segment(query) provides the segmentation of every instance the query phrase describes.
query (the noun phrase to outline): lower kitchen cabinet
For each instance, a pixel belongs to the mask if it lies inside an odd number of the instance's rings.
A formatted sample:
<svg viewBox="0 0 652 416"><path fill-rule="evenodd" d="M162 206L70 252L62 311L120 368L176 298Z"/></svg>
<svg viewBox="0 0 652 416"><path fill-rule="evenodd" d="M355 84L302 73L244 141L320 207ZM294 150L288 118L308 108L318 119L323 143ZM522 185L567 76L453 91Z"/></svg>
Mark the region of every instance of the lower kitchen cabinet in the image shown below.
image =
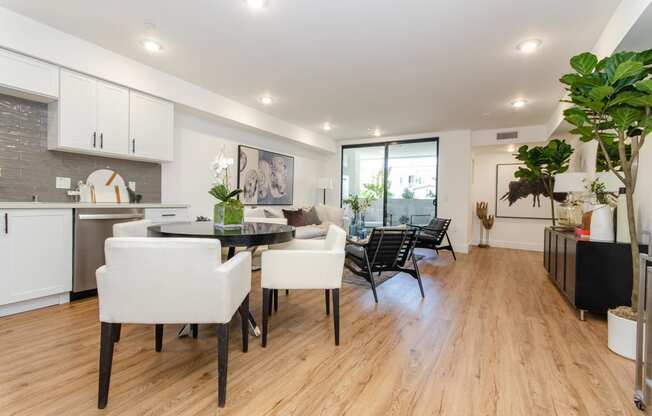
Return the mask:
<svg viewBox="0 0 652 416"><path fill-rule="evenodd" d="M0 211L0 266L3 270L0 274L0 316L7 315L40 306L64 302L72 285L73 244L72 229L72 209L7 209ZM35 306L24 305L29 301L36 301Z"/></svg>

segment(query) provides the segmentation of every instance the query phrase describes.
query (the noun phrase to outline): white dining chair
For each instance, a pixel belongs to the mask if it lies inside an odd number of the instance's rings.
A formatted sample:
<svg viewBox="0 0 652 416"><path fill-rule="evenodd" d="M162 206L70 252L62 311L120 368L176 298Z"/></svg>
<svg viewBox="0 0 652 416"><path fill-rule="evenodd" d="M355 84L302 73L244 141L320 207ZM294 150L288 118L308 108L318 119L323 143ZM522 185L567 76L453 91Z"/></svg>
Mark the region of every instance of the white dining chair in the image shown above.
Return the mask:
<svg viewBox="0 0 652 416"><path fill-rule="evenodd" d="M245 217L243 222L254 223L265 223L287 225L287 219L283 217L258 217L254 216L252 217ZM252 271L259 271L261 268L261 252L267 249L267 246L264 247L254 246L252 247L244 248L252 253ZM278 305L278 297L275 304Z"/></svg>
<svg viewBox="0 0 652 416"><path fill-rule="evenodd" d="M101 326L98 407L103 408L107 405L115 334L123 323L132 324L155 324L155 351L162 351L163 324L184 324L188 322L207 324L217 324L218 344L218 403L221 408L225 405L227 372L229 323L236 311L240 312L242 323L243 351L248 350L248 302L251 285L251 257L249 252L241 252L225 263L220 264L220 241L211 239L126 237L128 238L107 238L105 245L106 264L96 271Z"/></svg>
<svg viewBox="0 0 652 416"><path fill-rule="evenodd" d="M271 300L271 293L280 289L325 289L326 313L329 314L329 293L332 292L335 344L339 346L339 292L341 287L345 253L346 235L345 231L334 225L330 225L325 240L300 240L296 239L289 242L273 246L262 254L261 286L263 293L263 311L262 346L266 347Z"/></svg>
<svg viewBox="0 0 652 416"><path fill-rule="evenodd" d="M118 223L114 224L112 228L113 233L113 237L150 237L155 236L152 232L148 230L148 227L155 224L150 220L144 219L140 220Z"/></svg>

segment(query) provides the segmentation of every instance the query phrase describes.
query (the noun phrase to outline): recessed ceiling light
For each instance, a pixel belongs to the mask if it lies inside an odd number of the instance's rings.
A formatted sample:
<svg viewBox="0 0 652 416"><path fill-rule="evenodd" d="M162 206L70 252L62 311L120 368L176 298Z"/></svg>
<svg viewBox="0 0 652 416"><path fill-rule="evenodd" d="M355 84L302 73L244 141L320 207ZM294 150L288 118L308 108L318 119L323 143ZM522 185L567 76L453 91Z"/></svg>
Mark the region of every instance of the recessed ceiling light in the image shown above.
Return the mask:
<svg viewBox="0 0 652 416"><path fill-rule="evenodd" d="M538 39L530 39L522 42L517 45L517 50L518 50L523 53L528 54L533 52L538 49L541 45L542 41Z"/></svg>
<svg viewBox="0 0 652 416"><path fill-rule="evenodd" d="M148 52L153 53L157 53L162 51L163 49L162 45L156 41L151 39L147 39L143 41L142 40L142 45Z"/></svg>
<svg viewBox="0 0 652 416"><path fill-rule="evenodd" d="M507 151L511 153L513 153L516 149L515 145L510 145L507 147Z"/></svg>
<svg viewBox="0 0 652 416"><path fill-rule="evenodd" d="M322 126L322 128L324 131L328 131L332 130L332 125L328 122L324 122Z"/></svg>
<svg viewBox="0 0 652 416"><path fill-rule="evenodd" d="M378 128L374 128L376 129L370 129L370 132L376 137L380 137L382 135L382 131Z"/></svg>
<svg viewBox="0 0 652 416"><path fill-rule="evenodd" d="M527 100L523 99L517 99L513 101L512 100L511 105L512 107L517 109L522 108L527 104Z"/></svg>
<svg viewBox="0 0 652 416"><path fill-rule="evenodd" d="M260 103L261 103L264 105L269 105L273 104L274 100L270 95L264 95L259 98Z"/></svg>
<svg viewBox="0 0 652 416"><path fill-rule="evenodd" d="M265 8L267 6L268 2L267 0L245 0L245 2L249 8L256 10L260 10Z"/></svg>

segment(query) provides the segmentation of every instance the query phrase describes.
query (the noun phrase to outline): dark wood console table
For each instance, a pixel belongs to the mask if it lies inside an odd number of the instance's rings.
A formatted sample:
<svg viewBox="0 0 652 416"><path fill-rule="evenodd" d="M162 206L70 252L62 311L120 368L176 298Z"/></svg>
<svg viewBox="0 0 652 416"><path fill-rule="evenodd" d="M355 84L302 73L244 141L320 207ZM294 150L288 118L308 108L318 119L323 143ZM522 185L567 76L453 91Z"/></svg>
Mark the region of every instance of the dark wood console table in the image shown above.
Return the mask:
<svg viewBox="0 0 652 416"><path fill-rule="evenodd" d="M632 264L629 244L592 241L576 238L573 232L546 228L544 232L544 266L552 280L560 291L573 306L578 309L582 320L586 311L604 313L609 309L619 306L629 306L631 302L632 278ZM647 246L641 245L641 252L647 252Z"/></svg>

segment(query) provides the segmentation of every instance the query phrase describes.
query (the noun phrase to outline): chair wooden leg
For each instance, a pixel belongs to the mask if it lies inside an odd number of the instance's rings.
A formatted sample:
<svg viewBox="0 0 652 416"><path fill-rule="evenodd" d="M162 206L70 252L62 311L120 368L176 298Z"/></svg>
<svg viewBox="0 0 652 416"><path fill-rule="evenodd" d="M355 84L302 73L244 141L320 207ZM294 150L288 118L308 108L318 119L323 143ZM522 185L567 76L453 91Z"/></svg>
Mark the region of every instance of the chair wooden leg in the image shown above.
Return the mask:
<svg viewBox="0 0 652 416"><path fill-rule="evenodd" d="M115 324L112 325L114 325L113 328L114 342L119 342L121 337L121 324L119 323Z"/></svg>
<svg viewBox="0 0 652 416"><path fill-rule="evenodd" d="M156 324L155 327L155 348L156 352L161 352L162 348L163 328L163 324Z"/></svg>
<svg viewBox="0 0 652 416"><path fill-rule="evenodd" d="M326 315L329 315L330 313L330 293L329 289L325 289L325 301L326 311Z"/></svg>
<svg viewBox="0 0 652 416"><path fill-rule="evenodd" d="M268 295L269 300L268 307L268 314L270 317L273 313L273 290L275 289L270 289Z"/></svg>
<svg viewBox="0 0 652 416"><path fill-rule="evenodd" d="M98 408L103 409L106 407L108 400L112 363L115 336L114 333L115 325L110 323L101 322L100 349L99 369Z"/></svg>
<svg viewBox="0 0 652 416"><path fill-rule="evenodd" d="M370 282L374 298L376 304L377 302L378 304L378 298L376 289L376 285L373 276L373 272L370 272L369 275Z"/></svg>
<svg viewBox="0 0 652 416"><path fill-rule="evenodd" d="M339 347L340 335L340 318L339 311L340 313L339 304L339 297L340 289L332 289L333 312L334 326L335 341L335 345Z"/></svg>
<svg viewBox="0 0 652 416"><path fill-rule="evenodd" d="M274 311L276 313L278 310L278 289L274 289L273 292Z"/></svg>
<svg viewBox="0 0 652 416"><path fill-rule="evenodd" d="M422 298L425 298L425 296L421 278L419 269L417 264L417 260L415 255L413 251L412 255L412 259L414 266L417 281L418 281L419 286Z"/></svg>
<svg viewBox="0 0 652 416"><path fill-rule="evenodd" d="M376 285L373 276L373 269L369 261L369 259L367 255L365 249L365 254L364 256L366 265L366 269L369 276L369 280L371 285L375 303L378 303L378 299L376 289Z"/></svg>
<svg viewBox="0 0 652 416"><path fill-rule="evenodd" d="M241 319L242 343L243 352L248 352L248 339L249 333L248 329L249 309L249 294L244 299L239 308L239 311Z"/></svg>
<svg viewBox="0 0 652 416"><path fill-rule="evenodd" d="M267 343L268 326L268 322L270 311L270 289L263 288L263 292L262 297L263 301L262 312L263 315L262 320L262 332L261 343L262 347L266 347Z"/></svg>
<svg viewBox="0 0 652 416"><path fill-rule="evenodd" d="M225 407L226 396L227 380L228 356L229 330L229 323L221 323L217 325L218 353L218 407Z"/></svg>
<svg viewBox="0 0 652 416"><path fill-rule="evenodd" d="M198 335L198 324L192 324L190 325L192 337L195 339L197 339Z"/></svg>
<svg viewBox="0 0 652 416"><path fill-rule="evenodd" d="M453 256L455 261L456 261L456 256L451 242L449 237L447 233L446 232L446 236L450 250Z"/></svg>

